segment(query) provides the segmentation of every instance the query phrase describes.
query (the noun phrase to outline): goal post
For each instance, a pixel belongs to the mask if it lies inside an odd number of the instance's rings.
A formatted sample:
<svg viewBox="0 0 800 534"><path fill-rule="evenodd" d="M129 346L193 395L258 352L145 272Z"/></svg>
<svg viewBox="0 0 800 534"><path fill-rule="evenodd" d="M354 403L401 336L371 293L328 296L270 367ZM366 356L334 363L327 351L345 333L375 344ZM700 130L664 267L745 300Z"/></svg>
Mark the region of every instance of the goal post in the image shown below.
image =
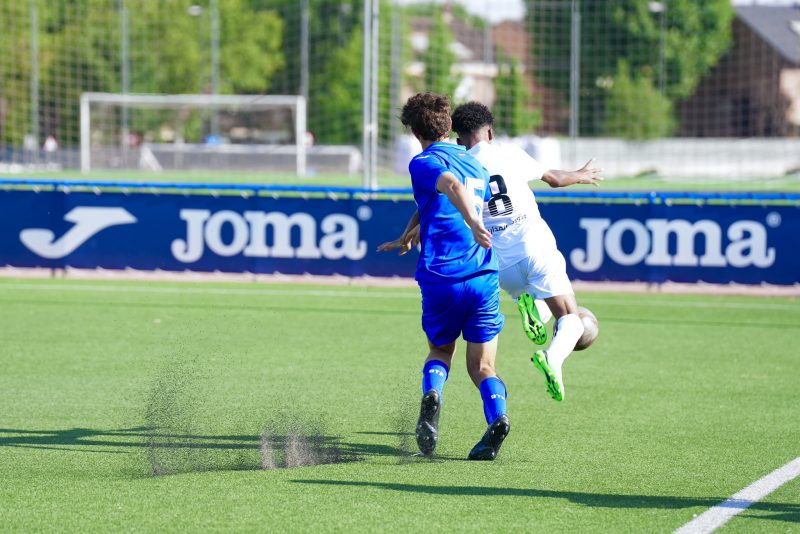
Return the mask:
<svg viewBox="0 0 800 534"><path fill-rule="evenodd" d="M261 164L267 165L279 155L284 159L293 155L293 168L298 176L305 176L307 159L306 141L307 121L306 99L300 95L217 95L195 94L133 94L86 92L80 96L80 160L82 173L87 173L94 168L130 168L135 165L147 163L149 167L161 168L156 152L166 155L172 164L169 168L179 169L185 163L210 161L198 155L214 156L213 168L222 170L242 162L256 169ZM225 120L206 120L213 116L224 116ZM189 154L190 158L182 158L178 154ZM211 124L221 124L213 130ZM132 138L132 130L138 130ZM104 159L103 165L96 159Z"/></svg>

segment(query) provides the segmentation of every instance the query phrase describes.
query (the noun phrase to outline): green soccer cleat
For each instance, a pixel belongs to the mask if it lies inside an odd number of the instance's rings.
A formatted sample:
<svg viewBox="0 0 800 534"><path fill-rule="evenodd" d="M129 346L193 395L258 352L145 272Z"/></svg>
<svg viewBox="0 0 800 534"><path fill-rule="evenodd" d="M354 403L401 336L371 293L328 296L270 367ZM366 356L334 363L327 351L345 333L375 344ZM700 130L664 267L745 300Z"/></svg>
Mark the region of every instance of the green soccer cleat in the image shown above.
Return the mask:
<svg viewBox="0 0 800 534"><path fill-rule="evenodd" d="M547 351L540 350L535 352L531 359L534 365L544 374L547 391L554 400L561 401L565 398L565 390L563 385L563 381L561 377L561 371L550 365L547 356Z"/></svg>
<svg viewBox="0 0 800 534"><path fill-rule="evenodd" d="M519 296L517 303L519 311L522 317L522 321L523 329L528 338L534 343L538 345L544 345L547 340L547 331L545 326L541 320L537 309L533 297L526 293L524 293Z"/></svg>

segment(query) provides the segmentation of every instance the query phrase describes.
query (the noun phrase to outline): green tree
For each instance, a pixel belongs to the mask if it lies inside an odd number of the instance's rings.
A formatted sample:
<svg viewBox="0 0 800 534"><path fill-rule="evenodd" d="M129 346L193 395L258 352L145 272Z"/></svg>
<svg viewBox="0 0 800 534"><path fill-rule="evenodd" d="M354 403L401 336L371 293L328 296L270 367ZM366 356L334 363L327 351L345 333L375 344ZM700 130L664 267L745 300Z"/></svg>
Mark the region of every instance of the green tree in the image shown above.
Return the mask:
<svg viewBox="0 0 800 534"><path fill-rule="evenodd" d="M668 136L673 133L675 127L671 101L655 87L651 76L643 74L632 77L627 62L620 60L613 83L608 93L604 131L606 135L636 140L645 140Z"/></svg>
<svg viewBox="0 0 800 534"><path fill-rule="evenodd" d="M210 54L206 48L208 41L209 24L206 14L193 16L188 15L185 4L174 2L140 2L129 6L129 16L131 51L131 92L196 93L208 88L210 77Z"/></svg>
<svg viewBox="0 0 800 534"><path fill-rule="evenodd" d="M115 0L39 0L36 4L38 16L40 94L39 103L42 136L54 133L64 147L78 143L79 95L86 91L121 92L121 32L120 3ZM187 2L148 2L127 0L130 42L131 91L151 93L186 93L209 92L211 88L210 41L210 22L208 9L204 9L198 17L187 12ZM220 92L263 93L269 91L272 77L284 61L280 47L283 26L280 18L272 11L254 7L249 0L220 0ZM30 122L30 24L28 2L13 2L13 7L4 6L0 15L0 75L6 117L2 125L2 140L16 145L32 130ZM142 128L155 128L163 114L158 113L141 113Z"/></svg>
<svg viewBox="0 0 800 534"><path fill-rule="evenodd" d="M314 109L323 111L328 120L333 119L335 128L331 128L331 123L322 123L319 117L311 116L308 121L315 135L325 143L338 144L359 143L362 131L362 70L363 32L356 26L349 36L349 41L346 46L335 49L317 78L317 82L311 85L319 88L311 92L311 104Z"/></svg>
<svg viewBox="0 0 800 534"><path fill-rule="evenodd" d="M317 142L325 144L360 144L362 139L363 57L363 0L308 0L309 18L309 90L308 125ZM399 63L394 66L390 60L380 62L378 72L379 138L384 145L393 138L391 134L396 119L398 103L390 98L399 93L392 90L402 87L410 52L408 27L405 10L390 0L381 0L379 8L379 56L383 61L393 57ZM286 24L282 46L287 60L275 77L275 89L280 92L294 94L300 91L301 67L300 55L301 17L300 1L295 0L268 0L267 4L278 11ZM393 20L399 39L393 45Z"/></svg>
<svg viewBox="0 0 800 534"><path fill-rule="evenodd" d="M441 10L433 16L433 24L428 37L428 45L423 55L422 60L425 66L424 83L424 90L452 96L458 84L458 80L452 73L452 68L457 58L451 48L454 41L453 33L445 22Z"/></svg>
<svg viewBox="0 0 800 534"><path fill-rule="evenodd" d="M381 0L380 7L379 57L389 59L379 64L379 87L378 91L379 119L379 141L382 146L390 146L395 140L395 134L399 135L402 130L398 117L403 103L400 101L402 89L406 79L405 68L411 59L410 30L408 20L404 15L404 11L393 2L386 0Z"/></svg>
<svg viewBox="0 0 800 534"><path fill-rule="evenodd" d="M363 51L359 43L363 42L363 30L361 24L363 16L363 0L308 0L309 16L309 83L308 128L314 135L317 142L325 144L358 144L361 139L362 93L362 71ZM282 46L286 60L284 67L276 73L274 90L279 93L299 94L301 74L301 31L301 9L299 0L269 0L265 3L277 11L285 21L286 30L283 35Z"/></svg>
<svg viewBox="0 0 800 534"><path fill-rule="evenodd" d="M193 16L187 12L187 5L182 2L129 2L129 13L132 56L132 90L136 92L188 93L211 92L211 58L210 13L208 8ZM222 0L218 3L220 26L220 93L263 93L269 91L273 75L285 63L281 47L284 21L273 11L255 8L246 0Z"/></svg>
<svg viewBox="0 0 800 534"><path fill-rule="evenodd" d="M221 30L220 35L220 59L221 83L220 92L233 94L262 93L270 92L272 78L277 70L284 65L284 56L281 49L284 26L283 20L273 11L249 8L247 0L221 0L220 5Z"/></svg>
<svg viewBox="0 0 800 534"><path fill-rule="evenodd" d="M9 2L4 4L0 13L0 81L3 85L0 89L0 142L12 145L21 145L26 134L32 131L30 116L31 53L29 31L28 4L20 2Z"/></svg>
<svg viewBox="0 0 800 534"><path fill-rule="evenodd" d="M46 135L55 134L63 146L75 144L78 139L78 105L80 94L85 91L110 91L119 89L114 80L119 67L115 59L118 55L117 28L110 21L118 21L106 0L55 0L48 2L38 1L32 6L36 8L38 22L36 33L39 53L36 58L39 81L37 125L40 133L39 144ZM25 136L34 131L31 116L31 80L33 68L31 55L32 39L29 2L8 2L1 8L0 19L0 79L3 83L0 98L4 112L0 122L1 141L14 145L21 144Z"/></svg>
<svg viewBox="0 0 800 534"><path fill-rule="evenodd" d="M532 97L529 88L529 82L515 58L499 57L499 72L495 82L496 102L494 106L494 113L498 131L513 137L529 133L536 129L541 123L541 113L539 109L531 107Z"/></svg>
<svg viewBox="0 0 800 534"><path fill-rule="evenodd" d="M39 59L40 81L40 119L42 136L54 134L62 145L76 145L79 141L79 102L81 93L89 91L108 92L120 91L120 65L119 18L116 11L109 9L107 0L81 0L72 2L39 3L40 23L40 54Z"/></svg>
<svg viewBox="0 0 800 534"><path fill-rule="evenodd" d="M207 6L198 12L191 13L183 2L128 2L131 40L131 88L132 92L177 94L184 93L208 93L212 91L211 13ZM273 75L283 65L284 57L281 49L283 22L275 12L255 6L247 0L221 0L217 3L220 28L219 43L219 92L223 94L257 94L270 92ZM179 124L187 141L199 142L207 132L209 115L205 112L179 111L166 121ZM132 129L143 131L153 131L165 121L165 113L140 111L133 118Z"/></svg>
<svg viewBox="0 0 800 534"><path fill-rule="evenodd" d="M619 59L626 59L632 72L652 75L654 81L663 76L666 96L673 102L690 96L703 76L707 74L730 45L733 9L729 0L707 0L700 2L689 0L661 0L664 10L657 12L650 0L582 0L580 4L581 24L581 135L599 134L604 123L605 100L609 94L604 87L616 75ZM526 22L534 43L536 76L539 82L566 96L569 90L570 76L569 62L570 54L571 1L542 3L535 0L527 0ZM659 72L662 53L665 61L664 73Z"/></svg>

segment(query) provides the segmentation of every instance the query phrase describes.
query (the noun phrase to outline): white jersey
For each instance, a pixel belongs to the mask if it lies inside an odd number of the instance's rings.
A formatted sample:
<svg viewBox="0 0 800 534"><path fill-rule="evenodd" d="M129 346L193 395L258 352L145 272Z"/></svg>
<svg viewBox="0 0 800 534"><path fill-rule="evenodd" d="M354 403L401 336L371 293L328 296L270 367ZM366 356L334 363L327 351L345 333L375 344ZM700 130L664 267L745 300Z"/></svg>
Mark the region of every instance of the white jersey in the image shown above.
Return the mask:
<svg viewBox="0 0 800 534"><path fill-rule="evenodd" d="M469 151L484 167L491 176L490 181L491 199L485 203L483 213L484 226L492 235L492 246L495 250L499 260L499 268L503 270L525 258L550 254L555 248L555 240L550 229L541 217L534 195L529 186L528 182L541 179L544 171L541 165L521 148L511 143L490 143L483 141L472 147Z"/></svg>

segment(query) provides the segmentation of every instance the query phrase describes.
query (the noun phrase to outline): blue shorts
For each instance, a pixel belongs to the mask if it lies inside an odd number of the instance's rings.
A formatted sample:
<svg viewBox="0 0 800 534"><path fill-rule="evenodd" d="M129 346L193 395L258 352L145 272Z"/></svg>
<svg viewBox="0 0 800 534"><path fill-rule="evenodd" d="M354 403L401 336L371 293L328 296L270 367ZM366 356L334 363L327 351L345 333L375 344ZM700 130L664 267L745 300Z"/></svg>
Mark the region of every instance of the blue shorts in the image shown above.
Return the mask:
<svg viewBox="0 0 800 534"><path fill-rule="evenodd" d="M453 342L462 334L465 341L475 343L484 343L492 340L501 330L504 324L504 317L499 310L500 291L497 272L491 272L452 284L442 283L431 284L420 283L422 298L422 327L430 342L437 347Z"/></svg>

